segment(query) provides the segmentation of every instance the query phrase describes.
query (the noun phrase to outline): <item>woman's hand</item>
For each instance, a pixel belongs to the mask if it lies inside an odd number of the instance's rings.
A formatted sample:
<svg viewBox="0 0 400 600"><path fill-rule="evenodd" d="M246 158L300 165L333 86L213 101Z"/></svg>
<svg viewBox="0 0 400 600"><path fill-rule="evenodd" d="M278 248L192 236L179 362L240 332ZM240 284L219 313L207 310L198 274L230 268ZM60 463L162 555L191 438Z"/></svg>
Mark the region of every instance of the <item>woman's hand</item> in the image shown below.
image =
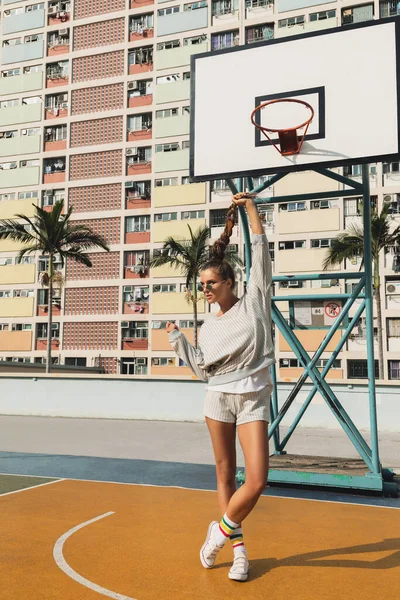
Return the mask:
<svg viewBox="0 0 400 600"><path fill-rule="evenodd" d="M168 334L172 332L175 329L179 331L179 329L177 325L175 323L168 321L166 325L166 331Z"/></svg>
<svg viewBox="0 0 400 600"><path fill-rule="evenodd" d="M249 203L253 204L253 198L256 197L252 194L250 194L245 192L241 192L233 196L232 201L236 206L248 206Z"/></svg>

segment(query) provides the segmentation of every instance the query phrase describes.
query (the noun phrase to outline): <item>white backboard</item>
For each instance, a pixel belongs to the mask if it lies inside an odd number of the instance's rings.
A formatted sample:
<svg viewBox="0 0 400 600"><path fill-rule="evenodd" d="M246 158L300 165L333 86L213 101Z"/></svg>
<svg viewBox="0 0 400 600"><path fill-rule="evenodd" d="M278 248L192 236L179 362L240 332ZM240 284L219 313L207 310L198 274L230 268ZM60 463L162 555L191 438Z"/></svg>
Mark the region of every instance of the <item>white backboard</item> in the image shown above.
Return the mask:
<svg viewBox="0 0 400 600"><path fill-rule="evenodd" d="M191 142L190 173L192 180L199 181L282 172L386 160L399 160L399 80L398 65L400 18L393 18L337 28L192 56L191 73ZM315 113L300 154L283 157L251 123L250 116L256 106L271 99L288 97L304 100L313 106ZM262 125L282 123L292 126L297 113L267 114L268 108L260 115ZM283 111L300 105L286 103L276 105Z"/></svg>

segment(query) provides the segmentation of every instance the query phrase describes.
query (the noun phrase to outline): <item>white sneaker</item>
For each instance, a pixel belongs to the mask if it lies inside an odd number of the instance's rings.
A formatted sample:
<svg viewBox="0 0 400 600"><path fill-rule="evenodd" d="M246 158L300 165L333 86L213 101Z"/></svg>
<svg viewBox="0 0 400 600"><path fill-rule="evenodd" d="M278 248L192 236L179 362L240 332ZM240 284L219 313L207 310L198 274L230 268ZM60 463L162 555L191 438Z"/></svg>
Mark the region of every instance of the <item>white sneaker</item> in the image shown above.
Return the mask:
<svg viewBox="0 0 400 600"><path fill-rule="evenodd" d="M233 564L229 572L228 577L233 580L240 581L246 581L248 577L249 566L249 562L246 553L241 551L236 553L235 555Z"/></svg>
<svg viewBox="0 0 400 600"><path fill-rule="evenodd" d="M219 523L215 521L210 523L208 529L206 539L200 551L200 559L202 564L204 568L212 568L214 565L216 557L218 553L223 547L223 545L218 545L215 539L215 530L219 527Z"/></svg>

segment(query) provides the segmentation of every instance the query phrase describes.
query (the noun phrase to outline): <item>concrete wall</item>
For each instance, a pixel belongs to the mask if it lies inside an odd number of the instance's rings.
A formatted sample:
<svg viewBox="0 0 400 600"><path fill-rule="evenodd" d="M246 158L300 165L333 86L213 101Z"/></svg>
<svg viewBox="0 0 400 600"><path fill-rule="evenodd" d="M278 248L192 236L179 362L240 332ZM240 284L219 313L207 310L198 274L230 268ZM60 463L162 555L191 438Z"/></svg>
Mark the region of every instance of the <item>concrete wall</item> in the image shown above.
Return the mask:
<svg viewBox="0 0 400 600"><path fill-rule="evenodd" d="M209 26L208 25L208 7L204 7L188 11L182 11L168 15L159 16L157 22L157 30L158 36L168 35L182 32L186 32Z"/></svg>
<svg viewBox="0 0 400 600"><path fill-rule="evenodd" d="M1 95L7 95L11 94L27 92L40 89L42 88L43 72L34 72L32 73L16 76L5 78L1 78L0 85L0 91Z"/></svg>
<svg viewBox="0 0 400 600"><path fill-rule="evenodd" d="M66 377L62 375L13 376L5 375L0 377L1 392L0 399L0 414L97 418L109 418L184 421L201 421L203 417L203 406L206 384L196 381L162 380L149 379L145 380L114 379L110 377ZM332 388L360 430L369 430L369 411L367 387L363 385L355 385L351 386L334 384ZM398 386L377 386L378 423L381 431L397 431L400 420L400 410ZM340 429L340 426L322 399L317 395L302 419L301 425L305 427ZM311 386L305 385L283 421L283 425L289 425L297 413ZM281 406L293 385L282 382L279 386L279 402Z"/></svg>
<svg viewBox="0 0 400 600"><path fill-rule="evenodd" d="M156 208L168 206L182 206L196 204L204 204L206 201L206 184L202 183L195 183L197 184L170 186L165 186L155 187L153 193L153 201Z"/></svg>

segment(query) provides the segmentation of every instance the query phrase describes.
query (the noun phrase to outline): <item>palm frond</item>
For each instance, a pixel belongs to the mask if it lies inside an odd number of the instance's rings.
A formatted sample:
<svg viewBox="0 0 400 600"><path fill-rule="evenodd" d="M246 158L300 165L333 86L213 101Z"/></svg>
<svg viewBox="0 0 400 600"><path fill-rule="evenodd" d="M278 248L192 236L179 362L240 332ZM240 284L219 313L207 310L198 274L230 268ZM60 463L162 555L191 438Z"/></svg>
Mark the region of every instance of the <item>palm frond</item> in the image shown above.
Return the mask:
<svg viewBox="0 0 400 600"><path fill-rule="evenodd" d="M25 244L29 244L34 245L36 242L36 238L28 231L26 231L23 224L13 220L8 219L0 221L0 240L4 240L8 239L17 242Z"/></svg>

